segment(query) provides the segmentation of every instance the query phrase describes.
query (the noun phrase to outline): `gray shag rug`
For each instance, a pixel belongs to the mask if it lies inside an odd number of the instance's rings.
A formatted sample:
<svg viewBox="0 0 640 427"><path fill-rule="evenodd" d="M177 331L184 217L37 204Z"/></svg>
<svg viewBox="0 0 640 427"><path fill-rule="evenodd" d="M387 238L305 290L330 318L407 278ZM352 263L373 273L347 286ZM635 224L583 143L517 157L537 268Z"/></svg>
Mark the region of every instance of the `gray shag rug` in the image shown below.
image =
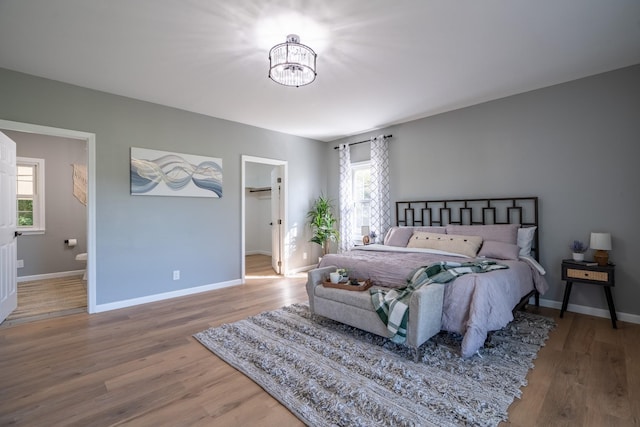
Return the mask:
<svg viewBox="0 0 640 427"><path fill-rule="evenodd" d="M493 332L479 353L468 359L461 359L459 350L462 337L456 334L440 333L421 346L422 356L418 363L413 362L413 350L372 334L311 314L306 304L297 304L197 333L194 337L214 353L252 379L309 426L467 426L494 426L507 418L507 409L514 399L521 396L521 387L527 384L525 378L549 332L555 325L553 320L542 316L518 312L514 321L500 331Z"/></svg>

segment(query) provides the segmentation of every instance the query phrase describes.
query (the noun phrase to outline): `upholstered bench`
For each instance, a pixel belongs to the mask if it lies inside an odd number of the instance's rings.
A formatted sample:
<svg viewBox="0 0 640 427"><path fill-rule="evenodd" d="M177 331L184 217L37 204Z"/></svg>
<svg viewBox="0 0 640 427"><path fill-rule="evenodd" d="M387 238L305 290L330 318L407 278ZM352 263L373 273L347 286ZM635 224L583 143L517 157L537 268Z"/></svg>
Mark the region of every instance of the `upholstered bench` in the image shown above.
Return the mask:
<svg viewBox="0 0 640 427"><path fill-rule="evenodd" d="M389 339L391 335L386 326L380 319L374 309L369 291L351 291L340 289L324 287L322 283L329 278L329 273L336 270L335 265L315 269L308 272L307 290L311 312ZM417 348L434 335L440 331L444 293L444 284L430 284L419 289L413 293L410 300L408 325L406 345L416 349L416 360L419 355Z"/></svg>

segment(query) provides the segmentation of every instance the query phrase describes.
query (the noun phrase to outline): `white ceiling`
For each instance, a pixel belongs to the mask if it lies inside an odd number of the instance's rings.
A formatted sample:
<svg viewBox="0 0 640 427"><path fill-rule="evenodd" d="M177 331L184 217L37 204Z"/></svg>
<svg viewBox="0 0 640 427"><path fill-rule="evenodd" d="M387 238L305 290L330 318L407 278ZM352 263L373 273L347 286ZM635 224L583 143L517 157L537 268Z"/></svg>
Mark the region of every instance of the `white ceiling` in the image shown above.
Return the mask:
<svg viewBox="0 0 640 427"><path fill-rule="evenodd" d="M640 63L640 0L623 0L261 0L0 0L0 67L273 130L327 141L635 64ZM296 89L279 85L268 79L268 52L271 46L283 42L289 33L295 33L318 54L316 82Z"/></svg>

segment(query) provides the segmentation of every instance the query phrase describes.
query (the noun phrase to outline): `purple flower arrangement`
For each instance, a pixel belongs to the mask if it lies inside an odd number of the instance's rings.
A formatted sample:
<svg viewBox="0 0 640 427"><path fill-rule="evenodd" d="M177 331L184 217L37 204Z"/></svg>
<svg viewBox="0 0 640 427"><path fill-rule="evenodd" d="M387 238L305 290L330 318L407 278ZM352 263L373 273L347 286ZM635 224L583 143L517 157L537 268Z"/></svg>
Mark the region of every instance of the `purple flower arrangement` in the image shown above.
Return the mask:
<svg viewBox="0 0 640 427"><path fill-rule="evenodd" d="M569 246L573 253L583 253L587 251L588 250L588 246L582 242L578 240L574 240L572 244Z"/></svg>

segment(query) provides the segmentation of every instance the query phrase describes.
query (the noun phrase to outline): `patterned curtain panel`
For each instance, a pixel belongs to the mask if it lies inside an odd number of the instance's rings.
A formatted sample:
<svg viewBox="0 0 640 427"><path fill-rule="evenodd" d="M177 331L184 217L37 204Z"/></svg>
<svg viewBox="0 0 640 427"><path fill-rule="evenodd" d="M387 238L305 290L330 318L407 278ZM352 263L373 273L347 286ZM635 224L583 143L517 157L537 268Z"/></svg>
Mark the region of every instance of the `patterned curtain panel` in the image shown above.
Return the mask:
<svg viewBox="0 0 640 427"><path fill-rule="evenodd" d="M345 252L350 250L353 246L353 240L351 234L353 229L354 213L354 206L352 194L352 173L350 155L350 148L348 144L341 144L339 148L340 160L339 204L340 214L340 227L339 252Z"/></svg>
<svg viewBox="0 0 640 427"><path fill-rule="evenodd" d="M382 241L391 224L391 217L389 187L390 179L389 180L388 141L381 135L371 139L371 196L370 229L377 236L372 243L377 243Z"/></svg>

